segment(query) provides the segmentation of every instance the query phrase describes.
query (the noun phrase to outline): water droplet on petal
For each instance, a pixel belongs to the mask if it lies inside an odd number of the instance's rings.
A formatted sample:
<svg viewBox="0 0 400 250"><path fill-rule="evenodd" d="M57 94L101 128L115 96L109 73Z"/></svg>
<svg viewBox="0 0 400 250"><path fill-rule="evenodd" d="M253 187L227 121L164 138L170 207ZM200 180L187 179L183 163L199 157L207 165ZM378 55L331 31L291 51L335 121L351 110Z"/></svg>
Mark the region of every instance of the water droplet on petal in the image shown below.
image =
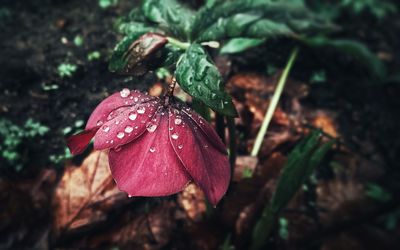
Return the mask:
<svg viewBox="0 0 400 250"><path fill-rule="evenodd" d="M150 123L148 123L146 127L146 129L150 132L154 132L156 130L157 126L157 125Z"/></svg>
<svg viewBox="0 0 400 250"><path fill-rule="evenodd" d="M117 152L119 152L121 150L121 146L118 146L113 149Z"/></svg>
<svg viewBox="0 0 400 250"><path fill-rule="evenodd" d="M208 145L204 145L204 148L208 148Z"/></svg>
<svg viewBox="0 0 400 250"><path fill-rule="evenodd" d="M117 134L117 138L121 139L125 136L124 132L120 132Z"/></svg>
<svg viewBox="0 0 400 250"><path fill-rule="evenodd" d="M128 118L133 121L137 118L137 114L132 112L133 113L130 113Z"/></svg>
<svg viewBox="0 0 400 250"><path fill-rule="evenodd" d="M138 97L134 97L133 101L134 99L134 102L138 102Z"/></svg>
<svg viewBox="0 0 400 250"><path fill-rule="evenodd" d="M142 114L146 113L145 112L145 107L140 107L137 109L137 113Z"/></svg>
<svg viewBox="0 0 400 250"><path fill-rule="evenodd" d="M150 147L149 151L152 153L154 153L156 151L155 147Z"/></svg>
<svg viewBox="0 0 400 250"><path fill-rule="evenodd" d="M133 131L133 127L129 126L126 126L124 131L127 133L131 133Z"/></svg>
<svg viewBox="0 0 400 250"><path fill-rule="evenodd" d="M183 147L183 145L178 145L178 149L182 149Z"/></svg>
<svg viewBox="0 0 400 250"><path fill-rule="evenodd" d="M175 140L177 140L179 137L180 136L176 133L175 133L171 135L171 138Z"/></svg>
<svg viewBox="0 0 400 250"><path fill-rule="evenodd" d="M130 92L131 91L127 88L124 88L124 89L120 91L120 94L122 98L125 98L129 96Z"/></svg>
<svg viewBox="0 0 400 250"><path fill-rule="evenodd" d="M103 123L103 121L99 120L98 120L96 124L97 126L101 126Z"/></svg>
<svg viewBox="0 0 400 250"><path fill-rule="evenodd" d="M176 118L174 122L176 125L180 125L182 122L183 121L179 118Z"/></svg>
<svg viewBox="0 0 400 250"><path fill-rule="evenodd" d="M174 128L173 127L169 127L169 129L171 132Z"/></svg>
<svg viewBox="0 0 400 250"><path fill-rule="evenodd" d="M102 127L102 129L104 132L108 132L110 129L110 127L106 125Z"/></svg>

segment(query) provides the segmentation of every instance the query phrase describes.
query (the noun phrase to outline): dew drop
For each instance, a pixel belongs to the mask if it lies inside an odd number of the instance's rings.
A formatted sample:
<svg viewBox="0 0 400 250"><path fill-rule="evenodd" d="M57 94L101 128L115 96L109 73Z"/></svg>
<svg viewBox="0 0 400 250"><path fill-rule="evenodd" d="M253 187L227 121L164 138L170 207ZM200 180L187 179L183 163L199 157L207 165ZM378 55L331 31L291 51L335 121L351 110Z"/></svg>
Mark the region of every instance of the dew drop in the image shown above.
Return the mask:
<svg viewBox="0 0 400 250"><path fill-rule="evenodd" d="M157 125L150 123L148 123L146 127L147 130L152 133L153 132L156 130L157 126Z"/></svg>
<svg viewBox="0 0 400 250"><path fill-rule="evenodd" d="M110 127L106 125L105 126L104 125L102 129L104 132L108 132L110 129Z"/></svg>
<svg viewBox="0 0 400 250"><path fill-rule="evenodd" d="M137 111L137 113L142 114L146 113L145 112L145 107L139 107Z"/></svg>
<svg viewBox="0 0 400 250"><path fill-rule="evenodd" d="M96 124L97 126L101 126L103 123L103 121L99 120L98 120Z"/></svg>
<svg viewBox="0 0 400 250"><path fill-rule="evenodd" d="M128 118L133 121L137 118L137 114L132 112L133 113L130 113Z"/></svg>
<svg viewBox="0 0 400 250"><path fill-rule="evenodd" d="M171 138L175 140L177 140L179 136L177 133L175 133L171 135Z"/></svg>
<svg viewBox="0 0 400 250"><path fill-rule="evenodd" d="M178 145L178 149L182 149L183 147L183 145Z"/></svg>
<svg viewBox="0 0 400 250"><path fill-rule="evenodd" d="M134 97L133 101L134 99L134 102L138 102L138 97Z"/></svg>
<svg viewBox="0 0 400 250"><path fill-rule="evenodd" d="M120 91L120 96L123 98L125 98L129 96L130 92L131 91L127 88L125 88Z"/></svg>
<svg viewBox="0 0 400 250"><path fill-rule="evenodd" d="M117 134L117 138L121 139L125 136L124 132L120 132Z"/></svg>
<svg viewBox="0 0 400 250"><path fill-rule="evenodd" d="M133 127L129 126L126 126L124 131L127 133L131 133L133 131Z"/></svg>
<svg viewBox="0 0 400 250"><path fill-rule="evenodd" d="M182 122L183 121L179 118L176 118L174 122L176 125L180 125Z"/></svg>
<svg viewBox="0 0 400 250"><path fill-rule="evenodd" d="M173 127L169 127L169 129L171 132L174 128Z"/></svg>
<svg viewBox="0 0 400 250"><path fill-rule="evenodd" d="M154 153L156 151L155 147L150 147L149 151L152 153Z"/></svg>

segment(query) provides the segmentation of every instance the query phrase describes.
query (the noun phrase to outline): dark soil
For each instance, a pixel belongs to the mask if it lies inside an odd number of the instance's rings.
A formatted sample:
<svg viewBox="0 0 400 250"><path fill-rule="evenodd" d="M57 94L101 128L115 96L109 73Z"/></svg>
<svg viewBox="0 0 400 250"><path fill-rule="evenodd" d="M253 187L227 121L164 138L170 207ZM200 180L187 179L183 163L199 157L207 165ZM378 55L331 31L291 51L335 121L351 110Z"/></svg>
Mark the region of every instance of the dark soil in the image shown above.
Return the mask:
<svg viewBox="0 0 400 250"><path fill-rule="evenodd" d="M4 162L0 162L0 173L5 179L33 178L40 168L54 168L55 164L49 160L49 155L63 154L66 146L65 137L79 131L82 127L74 127L75 122L81 120L86 121L94 107L107 96L127 86L141 90L147 90L157 79L150 73L140 78L117 75L108 71L107 61L116 42L121 38L116 33L114 25L120 17L126 15L133 6L136 1L120 0L117 6L102 10L96 0L47 0L27 1L3 0L0 6L8 9L10 13L8 17L0 18L0 46L2 50L0 58L0 116L9 120L18 125L23 125L27 119L31 118L49 127L50 131L45 136L24 142L20 149L26 152L23 161L25 166L22 173L16 173ZM308 82L314 70L325 70L328 81L310 86L310 94L301 103L307 110L326 109L336 112L341 136L338 143L346 145L349 152L360 155L363 160L358 163L356 177L361 180L378 182L395 194L394 200L398 199L400 171L398 164L400 148L400 103L399 99L400 87L399 81L400 49L400 16L395 16L382 23L374 21L364 23L360 20L347 29L345 36L363 41L375 51L385 55L389 77L381 82L370 80L369 73L354 61L330 51L313 51L307 48L301 48L301 55L291 76L297 80ZM293 44L286 41L273 41L260 49L247 51L244 55L229 57L232 64L231 71L226 77L242 72L266 73L265 64L270 63L281 69ZM78 70L70 77L60 77L57 72L57 67L62 63L70 63L78 66ZM87 54L94 51L98 51L102 54L100 60L88 61ZM330 179L331 172L320 168L318 178ZM73 41L77 35L83 36L83 46L76 46ZM342 228L335 228L320 232L329 235L341 232ZM398 205L397 201L384 211L393 211ZM175 243L182 248L194 243L188 243L186 238L184 243ZM185 237L185 234L177 232L175 237L178 241ZM43 86L57 85L58 89L46 90ZM62 132L67 127L73 128L67 135ZM362 217L360 224L370 219ZM352 225L346 226L346 230L354 229ZM58 167L58 175L64 170ZM73 159L79 161L83 156ZM373 219L379 215L371 214ZM309 242L302 242L306 247Z"/></svg>

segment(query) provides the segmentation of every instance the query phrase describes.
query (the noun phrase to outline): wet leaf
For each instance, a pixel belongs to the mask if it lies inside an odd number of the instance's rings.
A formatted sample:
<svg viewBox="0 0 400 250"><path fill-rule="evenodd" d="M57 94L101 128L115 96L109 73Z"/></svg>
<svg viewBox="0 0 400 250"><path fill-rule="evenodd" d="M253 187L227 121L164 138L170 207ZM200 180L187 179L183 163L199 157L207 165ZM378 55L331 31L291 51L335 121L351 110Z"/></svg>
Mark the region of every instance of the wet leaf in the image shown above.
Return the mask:
<svg viewBox="0 0 400 250"><path fill-rule="evenodd" d="M205 50L199 44L192 44L179 61L175 74L178 82L184 91L188 93L192 96L202 101L211 108L216 111L229 116L236 116L237 114L236 110L229 95L225 91L221 81L222 80L218 70L214 64L210 60Z"/></svg>

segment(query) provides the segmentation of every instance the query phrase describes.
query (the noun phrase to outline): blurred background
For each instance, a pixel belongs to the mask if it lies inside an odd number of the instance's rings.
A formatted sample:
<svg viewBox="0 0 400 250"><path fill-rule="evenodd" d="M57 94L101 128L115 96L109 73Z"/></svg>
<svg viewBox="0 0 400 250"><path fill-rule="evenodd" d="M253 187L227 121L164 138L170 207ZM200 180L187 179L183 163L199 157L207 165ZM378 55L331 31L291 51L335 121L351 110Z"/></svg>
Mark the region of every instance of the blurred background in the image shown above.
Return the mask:
<svg viewBox="0 0 400 250"><path fill-rule="evenodd" d="M269 249L400 249L399 159L400 147L399 119L400 101L400 24L399 3L394 0L315 0L305 1L311 9L335 23L340 29L335 36L358 41L368 47L384 66L384 70L365 58L361 62L333 50L302 47L258 157L251 157L250 152L281 71L294 43L287 39L270 40L242 53L228 55L210 51L226 82L226 89L232 96L240 115L235 121L238 138L238 152L234 179L227 195L216 208L211 208L196 185L190 185L182 192L171 197L155 198L129 198L117 189L109 172L107 153L87 149L83 155L72 157L66 147L65 138L83 129L91 112L102 99L125 87L147 91L154 96L162 93L162 80L153 72L140 77L122 76L108 71L108 60L115 45L122 37L117 30L118 24L140 0L37 0L33 1L1 0L0 5L0 163L0 249L249 249L253 229L270 199L289 153L312 127L321 129L327 139L336 139L336 143L310 177L291 200L288 206L280 212L267 244ZM195 8L204 4L201 0L184 1Z"/></svg>

